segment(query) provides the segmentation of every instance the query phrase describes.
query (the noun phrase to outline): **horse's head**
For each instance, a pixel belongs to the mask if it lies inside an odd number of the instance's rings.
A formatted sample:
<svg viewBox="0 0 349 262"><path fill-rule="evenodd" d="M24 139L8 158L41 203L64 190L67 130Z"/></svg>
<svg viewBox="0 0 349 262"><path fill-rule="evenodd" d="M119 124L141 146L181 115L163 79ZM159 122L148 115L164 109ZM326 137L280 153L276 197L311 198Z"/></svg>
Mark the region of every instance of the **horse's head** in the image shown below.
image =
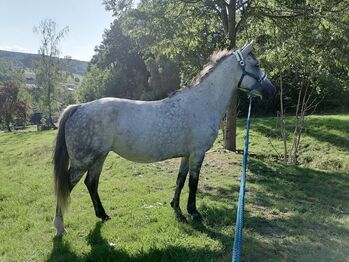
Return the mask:
<svg viewBox="0 0 349 262"><path fill-rule="evenodd" d="M260 70L260 64L258 60L252 52L252 42L244 47L240 50L235 51L234 54L240 66L241 72L241 76L237 87L252 93L252 95L265 96L273 96L276 90L274 86L268 78L266 74Z"/></svg>

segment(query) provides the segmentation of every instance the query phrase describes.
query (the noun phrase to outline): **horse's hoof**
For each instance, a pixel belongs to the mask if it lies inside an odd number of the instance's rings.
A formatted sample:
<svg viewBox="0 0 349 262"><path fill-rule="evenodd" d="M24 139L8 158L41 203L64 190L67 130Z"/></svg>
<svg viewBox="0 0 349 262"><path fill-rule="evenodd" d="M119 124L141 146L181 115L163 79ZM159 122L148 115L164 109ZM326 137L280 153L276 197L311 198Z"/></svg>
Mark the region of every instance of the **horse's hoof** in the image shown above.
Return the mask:
<svg viewBox="0 0 349 262"><path fill-rule="evenodd" d="M182 223L186 223L187 221L186 217L182 214L176 214L176 220Z"/></svg>
<svg viewBox="0 0 349 262"><path fill-rule="evenodd" d="M68 232L64 229L61 231L57 231L55 237L54 235L55 240L56 238L60 238L64 236L62 235L64 235Z"/></svg>
<svg viewBox="0 0 349 262"><path fill-rule="evenodd" d="M191 215L193 221L199 223L200 221L201 223L203 219L201 214L198 212L195 213Z"/></svg>
<svg viewBox="0 0 349 262"><path fill-rule="evenodd" d="M102 221L103 222L105 222L111 219L108 215L104 215L106 216L103 216Z"/></svg>

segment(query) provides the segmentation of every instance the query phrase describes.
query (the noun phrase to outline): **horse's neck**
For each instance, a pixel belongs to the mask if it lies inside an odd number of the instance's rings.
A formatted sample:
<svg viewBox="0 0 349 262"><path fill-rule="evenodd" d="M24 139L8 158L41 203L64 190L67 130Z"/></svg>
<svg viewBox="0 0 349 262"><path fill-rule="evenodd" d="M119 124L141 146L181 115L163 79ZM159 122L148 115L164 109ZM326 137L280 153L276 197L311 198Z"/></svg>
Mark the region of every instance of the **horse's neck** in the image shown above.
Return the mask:
<svg viewBox="0 0 349 262"><path fill-rule="evenodd" d="M231 57L228 57L210 73L210 75L200 83L201 87L198 88L201 92L204 107L206 112L210 112L216 119L219 123L223 117L231 100L232 95L236 92L237 86L239 79L239 71L237 63L235 59Z"/></svg>

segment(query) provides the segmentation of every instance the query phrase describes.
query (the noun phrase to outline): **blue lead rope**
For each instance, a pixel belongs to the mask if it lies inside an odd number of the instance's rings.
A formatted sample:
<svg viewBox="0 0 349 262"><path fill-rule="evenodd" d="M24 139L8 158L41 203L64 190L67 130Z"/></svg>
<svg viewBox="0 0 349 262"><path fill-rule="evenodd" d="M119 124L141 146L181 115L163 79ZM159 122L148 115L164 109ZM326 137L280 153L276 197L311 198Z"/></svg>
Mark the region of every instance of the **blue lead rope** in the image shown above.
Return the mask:
<svg viewBox="0 0 349 262"><path fill-rule="evenodd" d="M235 236L233 245L233 249L232 262L239 262L240 260L241 251L243 243L242 231L243 227L244 209L244 197L245 193L246 175L246 171L248 155L249 137L250 121L250 117L252 102L252 96L250 93L249 98L249 104L247 120L246 127L246 134L244 152L243 157L242 172L239 195L237 212L236 219Z"/></svg>

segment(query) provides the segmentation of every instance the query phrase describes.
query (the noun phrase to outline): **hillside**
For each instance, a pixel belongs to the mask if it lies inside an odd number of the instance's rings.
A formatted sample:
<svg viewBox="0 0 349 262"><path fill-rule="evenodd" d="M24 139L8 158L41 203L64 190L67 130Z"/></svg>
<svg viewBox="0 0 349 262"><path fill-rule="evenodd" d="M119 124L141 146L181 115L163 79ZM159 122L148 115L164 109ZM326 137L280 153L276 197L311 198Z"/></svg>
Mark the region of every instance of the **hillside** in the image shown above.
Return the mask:
<svg viewBox="0 0 349 262"><path fill-rule="evenodd" d="M0 218L2 228L0 232L0 261L220 261L230 261L241 168L242 155L222 150L222 136L217 139L213 149L208 152L202 167L197 197L198 208L204 216L203 224L176 222L169 203L173 195L179 163L179 158L150 164L138 164L123 159L111 152L104 165L99 188L101 200L112 219L104 224L96 218L88 192L82 180L73 191L70 208L65 218L68 234L62 238L53 239L55 231L52 222L55 206L52 178L52 148L57 131L37 132L32 130L8 133L0 132ZM276 118L253 118L250 142L251 157L248 164L243 257L243 261L349 261L349 205L348 201L349 143L347 132L349 125L349 116L312 116L307 123L302 148L301 166L289 166L277 162L272 155L274 150L268 141L270 137L276 150L281 151L283 146L275 133ZM238 148L242 149L243 144L245 120L238 120ZM186 203L188 195L188 185L183 188L181 207L187 216Z"/></svg>
<svg viewBox="0 0 349 262"><path fill-rule="evenodd" d="M39 61L40 57L40 55L36 54L32 54L26 53L16 52L0 50L0 59L3 59L9 62L11 62L20 67L24 69L32 70L34 66L35 62ZM63 70L75 74L80 75L84 75L86 72L88 64L88 63L89 62L72 59L68 59L62 58L64 59L61 59L63 66Z"/></svg>

